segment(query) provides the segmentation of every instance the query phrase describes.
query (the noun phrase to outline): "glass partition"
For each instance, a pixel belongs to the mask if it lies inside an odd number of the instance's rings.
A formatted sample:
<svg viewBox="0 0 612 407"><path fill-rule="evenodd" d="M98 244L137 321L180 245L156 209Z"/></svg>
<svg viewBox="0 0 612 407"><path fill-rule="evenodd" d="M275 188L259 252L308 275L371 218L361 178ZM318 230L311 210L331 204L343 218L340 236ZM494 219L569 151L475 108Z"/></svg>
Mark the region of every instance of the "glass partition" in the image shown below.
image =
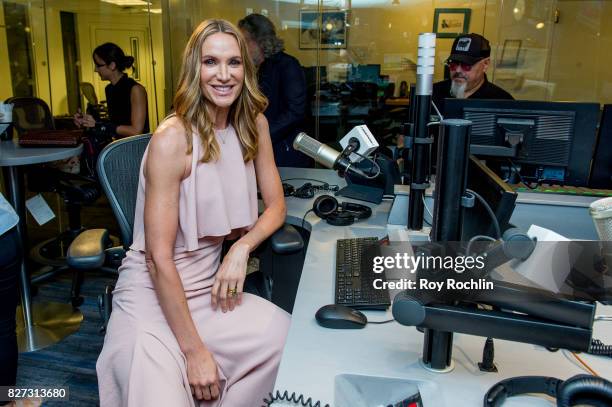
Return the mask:
<svg viewBox="0 0 612 407"><path fill-rule="evenodd" d="M501 3L500 22L498 27L497 54L495 76L495 82L504 87L518 99L612 103L612 88L609 71L607 70L608 46L612 41L612 32L605 23L612 14L612 3L601 0L512 0Z"/></svg>
<svg viewBox="0 0 612 407"><path fill-rule="evenodd" d="M151 130L170 110L183 50L190 33L205 18L224 18L235 23L249 13L262 13L272 20L285 44L285 51L299 60L307 81L308 103L308 133L323 141L333 142L348 132L354 125L367 123L381 144L392 144L407 109L407 87L415 82L418 33L438 31L435 80L444 79L444 60L448 57L454 34L464 31L481 33L491 41L493 62L489 70L489 79L510 92L516 99L594 101L609 103L612 98L612 87L607 70L607 44L612 40L612 34L604 23L612 12L612 3L601 0L241 0L232 1L206 0L0 0L0 101L12 96L36 96L47 102L59 124L89 103L99 103L105 99L105 84L94 70L91 54L96 46L107 41L115 42L136 58L135 70L127 72L147 89Z"/></svg>
<svg viewBox="0 0 612 407"><path fill-rule="evenodd" d="M92 51L103 42L113 42L120 46L126 54L135 56L134 70L128 69L127 73L146 88L148 99L148 110L151 127L155 128L159 119L165 112L164 99L164 70L161 1L127 0L40 0L34 1L2 0L0 10L0 75L4 80L0 82L0 100L15 96L28 96L40 98L48 104L55 119L57 127L70 125L72 115L79 109L85 111L88 105L104 103L106 82L94 70Z"/></svg>

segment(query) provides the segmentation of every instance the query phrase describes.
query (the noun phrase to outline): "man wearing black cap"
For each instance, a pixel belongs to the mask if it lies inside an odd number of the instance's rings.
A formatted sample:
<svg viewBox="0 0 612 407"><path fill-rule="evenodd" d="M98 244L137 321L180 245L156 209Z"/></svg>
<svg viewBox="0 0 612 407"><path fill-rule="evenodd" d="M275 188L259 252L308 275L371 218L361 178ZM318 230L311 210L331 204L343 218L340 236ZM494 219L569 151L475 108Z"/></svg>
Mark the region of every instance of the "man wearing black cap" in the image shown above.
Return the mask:
<svg viewBox="0 0 612 407"><path fill-rule="evenodd" d="M458 36L452 45L451 54L446 62L450 70L450 79L435 83L433 87L432 99L440 111L444 113L444 98L497 99L514 99L511 95L501 88L491 83L487 79L486 72L490 64L490 48L489 41L480 35L472 33Z"/></svg>

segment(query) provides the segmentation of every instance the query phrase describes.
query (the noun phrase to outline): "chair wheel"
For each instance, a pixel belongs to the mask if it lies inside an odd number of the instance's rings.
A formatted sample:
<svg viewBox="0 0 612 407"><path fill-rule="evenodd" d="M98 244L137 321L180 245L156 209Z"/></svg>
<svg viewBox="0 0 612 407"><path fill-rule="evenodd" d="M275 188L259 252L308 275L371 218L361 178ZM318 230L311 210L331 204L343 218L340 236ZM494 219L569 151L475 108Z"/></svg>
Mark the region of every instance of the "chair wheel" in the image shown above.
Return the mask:
<svg viewBox="0 0 612 407"><path fill-rule="evenodd" d="M83 304L84 300L84 298L80 296L79 297L75 297L71 298L72 307L77 308Z"/></svg>

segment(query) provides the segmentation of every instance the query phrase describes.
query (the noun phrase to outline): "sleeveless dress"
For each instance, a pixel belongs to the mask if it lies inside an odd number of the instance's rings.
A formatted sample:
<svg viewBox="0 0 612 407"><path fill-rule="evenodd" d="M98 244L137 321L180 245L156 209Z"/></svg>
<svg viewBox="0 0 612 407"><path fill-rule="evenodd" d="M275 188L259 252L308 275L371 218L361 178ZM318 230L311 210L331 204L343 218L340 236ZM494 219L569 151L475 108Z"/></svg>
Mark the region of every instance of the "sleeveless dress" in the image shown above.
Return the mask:
<svg viewBox="0 0 612 407"><path fill-rule="evenodd" d="M243 163L241 146L234 129L230 126L216 134L221 150L220 160L201 164L201 141L194 134L191 174L181 182L179 204L179 225L175 246L174 259L197 331L217 362L221 391L220 398L210 402L196 400L191 393L186 371L186 360L164 316L145 262L145 247L143 219L145 178L143 171L148 149L141 164L135 216L133 242L119 270L119 278L113 294L113 308L102 351L96 364L101 406L170 406L174 407L213 406L236 407L261 406L263 398L272 391L290 321L289 314L262 298L244 292L242 305L225 313L212 310L210 293L220 261L222 243L226 236L243 233L254 225L258 216L255 172L253 162Z"/></svg>

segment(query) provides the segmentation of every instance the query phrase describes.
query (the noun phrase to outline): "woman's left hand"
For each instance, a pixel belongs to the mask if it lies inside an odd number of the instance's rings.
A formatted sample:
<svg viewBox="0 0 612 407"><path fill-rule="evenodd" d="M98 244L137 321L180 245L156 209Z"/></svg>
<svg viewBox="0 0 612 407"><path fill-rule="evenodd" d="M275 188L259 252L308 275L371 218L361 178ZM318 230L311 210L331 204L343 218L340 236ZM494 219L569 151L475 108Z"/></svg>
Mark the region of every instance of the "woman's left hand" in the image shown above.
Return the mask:
<svg viewBox="0 0 612 407"><path fill-rule="evenodd" d="M247 244L236 242L230 249L224 258L222 263L216 275L212 289L211 298L212 309L216 310L219 304L223 312L232 311L236 305L240 305L242 301L243 288L247 267L250 250Z"/></svg>

